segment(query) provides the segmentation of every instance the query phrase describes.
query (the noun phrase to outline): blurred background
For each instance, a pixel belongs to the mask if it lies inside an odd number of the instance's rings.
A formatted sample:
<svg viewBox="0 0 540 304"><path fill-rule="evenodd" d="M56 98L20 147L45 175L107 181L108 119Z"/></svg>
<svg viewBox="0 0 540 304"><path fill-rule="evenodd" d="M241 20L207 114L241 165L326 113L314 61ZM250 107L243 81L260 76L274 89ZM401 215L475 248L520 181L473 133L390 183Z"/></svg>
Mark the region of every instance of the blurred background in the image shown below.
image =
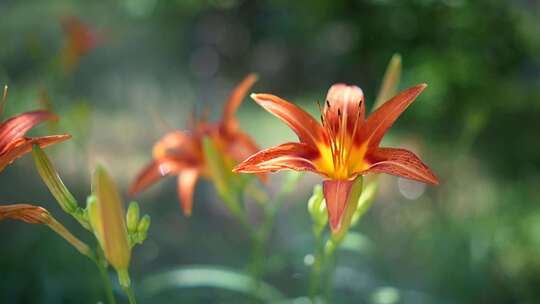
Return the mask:
<svg viewBox="0 0 540 304"><path fill-rule="evenodd" d="M171 128L185 129L191 113L210 108L210 117L218 120L230 90L251 71L261 76L253 91L277 94L317 114L316 101L323 99L329 86L339 81L360 86L365 92L368 109L372 105L389 59L398 51L403 59L402 89L425 81L429 87L390 130L386 145L411 148L439 175L441 186L431 187L388 176L383 178L379 197L355 230L355 240L338 252L334 303L540 303L540 291L540 125L540 3L534 0L448 0L262 1L232 0L195 1L123 0L100 3L92 1L27 1L1 0L0 5L0 83L11 87L5 117L37 108L48 107L62 117L60 123L39 126L32 134L71 133L74 140L46 149L63 178L82 204L88 194L91 170L98 161L106 164L124 192L138 171L150 160L152 144ZM220 265L241 271L249 259L249 239L223 206L210 183L202 181L197 184L193 217L183 218L177 199L175 178L170 177L137 197L143 211L153 218L148 240L134 251L131 270L143 303L246 303L251 300L243 293L215 288L184 288L176 286L145 295L144 281L164 271L194 265ZM95 303L103 298L100 278L93 264L47 228L10 221L0 222L0 303ZM310 220L305 208L313 186L321 178L307 173L279 213L267 253L265 281L290 299L305 296L309 268L305 262L314 249ZM80 238L90 241L88 234L60 209L40 179L29 155L0 172L0 202L41 203ZM296 138L285 125L246 98L238 113L243 128L264 148ZM285 173L273 174L268 192L280 187ZM254 207L250 221L257 225L261 218Z"/></svg>

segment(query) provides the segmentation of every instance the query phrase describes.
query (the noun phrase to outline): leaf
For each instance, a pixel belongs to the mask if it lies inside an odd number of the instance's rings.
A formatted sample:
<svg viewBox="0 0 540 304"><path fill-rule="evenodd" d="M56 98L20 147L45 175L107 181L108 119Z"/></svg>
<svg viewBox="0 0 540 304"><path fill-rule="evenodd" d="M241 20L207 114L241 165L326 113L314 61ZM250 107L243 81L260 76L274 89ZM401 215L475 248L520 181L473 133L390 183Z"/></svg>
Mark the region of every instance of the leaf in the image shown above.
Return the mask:
<svg viewBox="0 0 540 304"><path fill-rule="evenodd" d="M214 288L232 291L238 293L255 297L266 303L272 301L281 301L284 297L275 287L261 281L256 293L254 293L254 289L255 283L251 277L241 272L223 267L204 265L194 265L181 267L168 271L149 276L144 280L140 286L143 293L150 297L158 294L166 290L173 289L196 288Z"/></svg>

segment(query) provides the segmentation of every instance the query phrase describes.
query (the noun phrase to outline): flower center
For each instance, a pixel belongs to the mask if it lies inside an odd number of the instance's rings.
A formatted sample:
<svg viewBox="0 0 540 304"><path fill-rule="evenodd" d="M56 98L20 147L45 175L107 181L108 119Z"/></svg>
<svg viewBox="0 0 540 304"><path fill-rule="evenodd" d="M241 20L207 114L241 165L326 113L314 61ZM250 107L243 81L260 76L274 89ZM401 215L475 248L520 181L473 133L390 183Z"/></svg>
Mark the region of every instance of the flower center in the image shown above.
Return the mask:
<svg viewBox="0 0 540 304"><path fill-rule="evenodd" d="M355 145L355 137L359 126L362 122L360 107L362 100L354 104L345 104L343 108L333 105L327 100L323 110L319 102L319 108L321 112L321 122L327 134L328 141L324 147L319 147L322 155L322 163L323 170L331 179L349 179L354 177L355 173L362 170L366 164L363 160L366 150L367 145Z"/></svg>

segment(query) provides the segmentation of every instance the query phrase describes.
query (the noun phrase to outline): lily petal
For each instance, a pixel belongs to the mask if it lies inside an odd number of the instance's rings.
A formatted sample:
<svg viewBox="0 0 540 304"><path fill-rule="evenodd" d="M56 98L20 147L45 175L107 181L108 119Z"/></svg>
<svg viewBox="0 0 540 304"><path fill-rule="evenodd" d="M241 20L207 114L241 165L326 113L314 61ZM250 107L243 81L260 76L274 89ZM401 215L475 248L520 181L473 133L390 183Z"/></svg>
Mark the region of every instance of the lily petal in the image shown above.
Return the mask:
<svg viewBox="0 0 540 304"><path fill-rule="evenodd" d="M405 149L391 148L379 148L369 155L370 162L373 164L364 172L385 173L406 178L437 185L439 182L437 178L427 165L426 165L413 153Z"/></svg>
<svg viewBox="0 0 540 304"><path fill-rule="evenodd" d="M0 206L0 220L9 219L19 220L27 223L34 224L48 224L50 221L50 215L48 211L42 207L28 204L14 204L10 205L4 205Z"/></svg>
<svg viewBox="0 0 540 304"><path fill-rule="evenodd" d="M251 137L243 132L237 131L231 137L229 140L227 150L227 154L231 156L233 160L237 163L239 163L245 160L252 155L256 154L260 149ZM267 182L268 178L266 174L261 173L257 174L258 178L263 182Z"/></svg>
<svg viewBox="0 0 540 304"><path fill-rule="evenodd" d="M71 138L72 137L66 134L64 135L59 135L47 136L32 138L22 138L10 143L3 153L0 156L0 172L8 165L18 158L31 151L34 144L36 144L43 148L47 146L61 142Z"/></svg>
<svg viewBox="0 0 540 304"><path fill-rule="evenodd" d="M250 136L242 132L239 131L229 137L227 140L228 147L226 153L231 156L235 161L239 163L246 159L250 156L261 150L258 146Z"/></svg>
<svg viewBox="0 0 540 304"><path fill-rule="evenodd" d="M348 180L324 180L323 183L323 192L326 202L328 212L329 220L330 227L333 232L339 230L343 216L349 197L354 181Z"/></svg>
<svg viewBox="0 0 540 304"><path fill-rule="evenodd" d="M285 169L289 169L299 171L317 171L313 162L319 155L318 151L306 144L302 143L286 143L275 147L263 150L253 155L233 169L234 172L249 173L256 173L273 172Z"/></svg>
<svg viewBox="0 0 540 304"><path fill-rule="evenodd" d="M237 126L236 120L234 114L244 99L248 92L254 84L258 79L258 76L255 74L249 74L240 84L235 87L230 96L224 109L222 122L226 130L231 131Z"/></svg>
<svg viewBox="0 0 540 304"><path fill-rule="evenodd" d="M255 101L269 112L282 120L296 133L300 141L316 148L318 142L319 143L324 142L324 132L320 124L309 114L297 106L274 95L268 94L251 94L251 98L255 100Z"/></svg>
<svg viewBox="0 0 540 304"><path fill-rule="evenodd" d="M363 92L359 87L342 84L336 84L331 86L327 94L323 113L325 122L328 123L333 130L338 130L343 118L343 120L347 123L347 131L352 135L354 127L360 128L365 119L365 109L364 96Z"/></svg>
<svg viewBox="0 0 540 304"><path fill-rule="evenodd" d="M48 111L33 111L31 112L26 112L19 115L13 117L0 124L0 153L4 152L7 145L11 142L18 139L23 137L28 131L36 125L46 120L52 119L56 120L57 118L55 115Z"/></svg>
<svg viewBox="0 0 540 304"><path fill-rule="evenodd" d="M426 84L421 84L414 87L404 90L381 106L372 114L368 118L361 132L358 132L356 139L361 142L369 141L368 148L377 148L379 145L384 135L401 114L416 98L427 86Z"/></svg>
<svg viewBox="0 0 540 304"><path fill-rule="evenodd" d="M163 157L153 161L142 170L131 185L129 191L128 190L130 196L133 196L157 182L161 178L166 176L180 173L182 169L183 170L187 168L193 167L193 163L188 161L170 157Z"/></svg>
<svg viewBox="0 0 540 304"><path fill-rule="evenodd" d="M198 169L187 169L189 170L184 170L179 174L177 184L178 182L178 195L180 199L182 210L183 208L184 215L190 216L192 212L193 200L193 196L195 188L196 183L199 177L200 173Z"/></svg>
<svg viewBox="0 0 540 304"><path fill-rule="evenodd" d="M157 159L165 157L181 157L185 158L196 159L198 154L200 150L197 146L195 139L191 134L186 133L182 131L174 131L168 133L164 136L154 145L153 150L153 156Z"/></svg>

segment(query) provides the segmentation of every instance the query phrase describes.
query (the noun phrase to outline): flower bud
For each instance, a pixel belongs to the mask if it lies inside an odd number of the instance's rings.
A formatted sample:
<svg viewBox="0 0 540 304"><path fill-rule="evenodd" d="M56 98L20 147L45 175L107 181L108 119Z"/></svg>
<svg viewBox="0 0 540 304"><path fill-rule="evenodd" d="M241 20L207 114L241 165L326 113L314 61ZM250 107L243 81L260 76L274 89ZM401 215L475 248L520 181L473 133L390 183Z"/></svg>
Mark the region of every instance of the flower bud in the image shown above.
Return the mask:
<svg viewBox="0 0 540 304"><path fill-rule="evenodd" d="M400 81L401 75L401 55L396 53L392 57L388 65L383 78L376 100L372 109L372 113L385 102L391 98L395 94Z"/></svg>
<svg viewBox="0 0 540 304"><path fill-rule="evenodd" d="M131 202L129 205L126 217L127 227L128 231L130 234L138 232L137 231L137 226L139 223L139 219L140 215L139 206L137 202Z"/></svg>
<svg viewBox="0 0 540 304"><path fill-rule="evenodd" d="M139 223L137 228L137 232L146 234L149 228L151 223L151 219L149 215L144 215L141 219Z"/></svg>
<svg viewBox="0 0 540 304"><path fill-rule="evenodd" d="M379 182L377 176L372 176L368 178L370 179L366 179L367 181L365 186L359 199L358 205L353 215L351 222L351 226L355 226L372 204L375 199L378 190Z"/></svg>
<svg viewBox="0 0 540 304"><path fill-rule="evenodd" d="M312 196L308 199L308 211L314 223L313 227L316 234L321 234L328 221L328 217L325 203L324 202L323 190L321 185L315 185L314 187Z"/></svg>
<svg viewBox="0 0 540 304"><path fill-rule="evenodd" d="M95 234L100 243L108 261L117 271L127 270L128 268L131 256L131 249L129 245L127 229L125 219L124 210L121 199L115 184L111 178L103 168L98 166L93 176L92 187L93 197L89 198L88 203L88 213L91 224Z"/></svg>
<svg viewBox="0 0 540 304"><path fill-rule="evenodd" d="M72 214L76 212L78 208L77 201L69 191L64 184L50 160L43 150L38 145L34 145L32 151L33 156L38 171L44 182L63 210L68 213Z"/></svg>

